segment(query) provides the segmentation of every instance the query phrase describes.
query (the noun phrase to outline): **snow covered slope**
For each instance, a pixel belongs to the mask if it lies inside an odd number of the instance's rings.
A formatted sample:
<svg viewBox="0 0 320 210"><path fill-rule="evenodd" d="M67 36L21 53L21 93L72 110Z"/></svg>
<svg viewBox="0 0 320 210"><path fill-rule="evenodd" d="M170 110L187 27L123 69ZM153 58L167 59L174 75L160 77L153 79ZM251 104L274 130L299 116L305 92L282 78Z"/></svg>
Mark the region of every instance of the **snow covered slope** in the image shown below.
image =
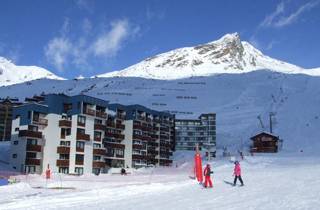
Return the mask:
<svg viewBox="0 0 320 210"><path fill-rule="evenodd" d="M320 76L320 69L316 69L310 70L306 69L268 57L247 42L240 40L239 34L235 33L233 34L228 34L216 41L211 42L193 47L188 47L177 49L148 58L141 62L131 66L123 70L108 73L97 76L100 77L113 77L117 76L124 77L139 77L157 79L165 79L163 80L186 78L194 76L206 76L214 74L227 73L242 73L254 71L256 70L267 69L283 73L304 74Z"/></svg>
<svg viewBox="0 0 320 210"><path fill-rule="evenodd" d="M250 137L263 129L256 116L260 115L265 126L264 130L268 131L268 118L269 112L275 112L274 123L274 132L284 140L284 149L297 151L301 149L318 152L320 148L320 143L318 135L320 128L320 78L301 74L286 74L270 71L261 70L242 74L223 74L206 77L198 77L167 81L137 78L103 78L72 80L38 80L26 83L0 88L0 97L15 96L24 99L24 97L39 94L43 91L47 93L64 93L69 95L86 94L113 102L117 102L125 104L141 104L156 110L167 110L175 114L177 118L197 118L202 112L217 112L217 142L219 147L224 145L238 147L250 145Z"/></svg>
<svg viewBox="0 0 320 210"><path fill-rule="evenodd" d="M0 86L5 86L24 82L38 79L42 78L55 79L59 80L64 79L55 75L49 71L40 67L34 66L17 66L10 61L2 57L0 57Z"/></svg>

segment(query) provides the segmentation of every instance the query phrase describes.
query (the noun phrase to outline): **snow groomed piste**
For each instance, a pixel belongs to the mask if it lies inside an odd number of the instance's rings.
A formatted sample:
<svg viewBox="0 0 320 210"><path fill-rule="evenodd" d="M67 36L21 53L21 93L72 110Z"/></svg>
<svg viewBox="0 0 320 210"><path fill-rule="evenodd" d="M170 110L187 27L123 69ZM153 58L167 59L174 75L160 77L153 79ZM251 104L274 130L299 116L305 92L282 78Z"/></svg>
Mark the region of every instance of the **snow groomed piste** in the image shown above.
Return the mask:
<svg viewBox="0 0 320 210"><path fill-rule="evenodd" d="M274 155L247 156L241 161L242 173L245 178L245 188L233 187L233 172L234 166L233 159L219 155L215 160L209 162L214 171L213 182L214 187L205 190L197 181L188 177L193 175L194 159L194 153L179 153L175 153L175 163L173 167L163 168L149 168L137 170L126 176L116 175L86 175L78 177L53 173L52 178L46 182L45 177L37 175L15 176L21 183L0 187L0 209L64 209L68 208L77 209L176 209L250 209L317 209L320 203L318 196L320 189L320 181L318 177L320 170L320 157L299 153L285 153ZM203 165L208 164L206 160L202 159Z"/></svg>

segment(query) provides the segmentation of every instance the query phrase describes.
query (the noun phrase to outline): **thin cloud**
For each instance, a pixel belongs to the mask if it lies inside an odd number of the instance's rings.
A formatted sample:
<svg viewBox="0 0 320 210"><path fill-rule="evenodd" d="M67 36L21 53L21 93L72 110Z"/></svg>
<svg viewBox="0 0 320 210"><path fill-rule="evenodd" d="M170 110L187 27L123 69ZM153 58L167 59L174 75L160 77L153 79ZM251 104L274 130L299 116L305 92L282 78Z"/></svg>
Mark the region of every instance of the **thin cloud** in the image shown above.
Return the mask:
<svg viewBox="0 0 320 210"><path fill-rule="evenodd" d="M270 26L273 24L274 19L276 19L279 15L283 13L285 8L284 2L280 2L277 6L275 11L272 13L266 16L264 20L261 22L259 26L261 27L265 27Z"/></svg>
<svg viewBox="0 0 320 210"><path fill-rule="evenodd" d="M292 24L298 20L304 12L308 11L312 9L318 5L320 1L318 0L316 1L311 1L302 5L295 10L295 12L288 14L286 14L288 9L287 6L284 1L280 2L277 6L275 11L265 17L265 19L260 23L258 28L275 27L279 28Z"/></svg>
<svg viewBox="0 0 320 210"><path fill-rule="evenodd" d="M285 17L281 17L278 21L274 23L274 26L279 27L281 27L292 24L293 23L298 20L299 16L301 16L301 14L312 9L318 5L319 3L319 1L314 1L316 2L309 2L305 4L300 6L295 12Z"/></svg>

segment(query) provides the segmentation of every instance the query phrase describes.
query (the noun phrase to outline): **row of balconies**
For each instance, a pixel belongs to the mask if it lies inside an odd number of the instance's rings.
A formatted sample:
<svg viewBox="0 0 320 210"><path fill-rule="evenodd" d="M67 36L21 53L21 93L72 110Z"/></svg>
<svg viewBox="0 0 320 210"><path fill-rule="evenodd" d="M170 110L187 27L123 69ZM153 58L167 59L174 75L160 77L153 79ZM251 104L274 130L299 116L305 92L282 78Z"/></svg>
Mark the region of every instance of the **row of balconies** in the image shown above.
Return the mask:
<svg viewBox="0 0 320 210"><path fill-rule="evenodd" d="M18 136L21 137L25 137L36 138L41 139L42 137L42 132L29 130L19 130L19 132Z"/></svg>

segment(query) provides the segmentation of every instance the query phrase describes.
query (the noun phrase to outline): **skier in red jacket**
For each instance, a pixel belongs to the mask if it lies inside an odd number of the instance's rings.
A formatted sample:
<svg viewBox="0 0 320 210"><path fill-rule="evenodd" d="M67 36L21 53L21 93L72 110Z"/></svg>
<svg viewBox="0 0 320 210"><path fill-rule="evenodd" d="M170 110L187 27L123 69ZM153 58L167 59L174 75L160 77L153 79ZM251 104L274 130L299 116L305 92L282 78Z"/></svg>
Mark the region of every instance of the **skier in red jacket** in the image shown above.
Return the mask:
<svg viewBox="0 0 320 210"><path fill-rule="evenodd" d="M233 175L235 176L234 181L234 186L236 185L237 179L239 179L242 187L244 185L243 182L242 178L241 177L241 169L239 161L235 161L234 173Z"/></svg>
<svg viewBox="0 0 320 210"><path fill-rule="evenodd" d="M212 171L211 170L210 164L207 164L204 170L205 181L204 186L206 188L208 187L208 183L210 188L211 188L213 187L210 175L214 172Z"/></svg>

